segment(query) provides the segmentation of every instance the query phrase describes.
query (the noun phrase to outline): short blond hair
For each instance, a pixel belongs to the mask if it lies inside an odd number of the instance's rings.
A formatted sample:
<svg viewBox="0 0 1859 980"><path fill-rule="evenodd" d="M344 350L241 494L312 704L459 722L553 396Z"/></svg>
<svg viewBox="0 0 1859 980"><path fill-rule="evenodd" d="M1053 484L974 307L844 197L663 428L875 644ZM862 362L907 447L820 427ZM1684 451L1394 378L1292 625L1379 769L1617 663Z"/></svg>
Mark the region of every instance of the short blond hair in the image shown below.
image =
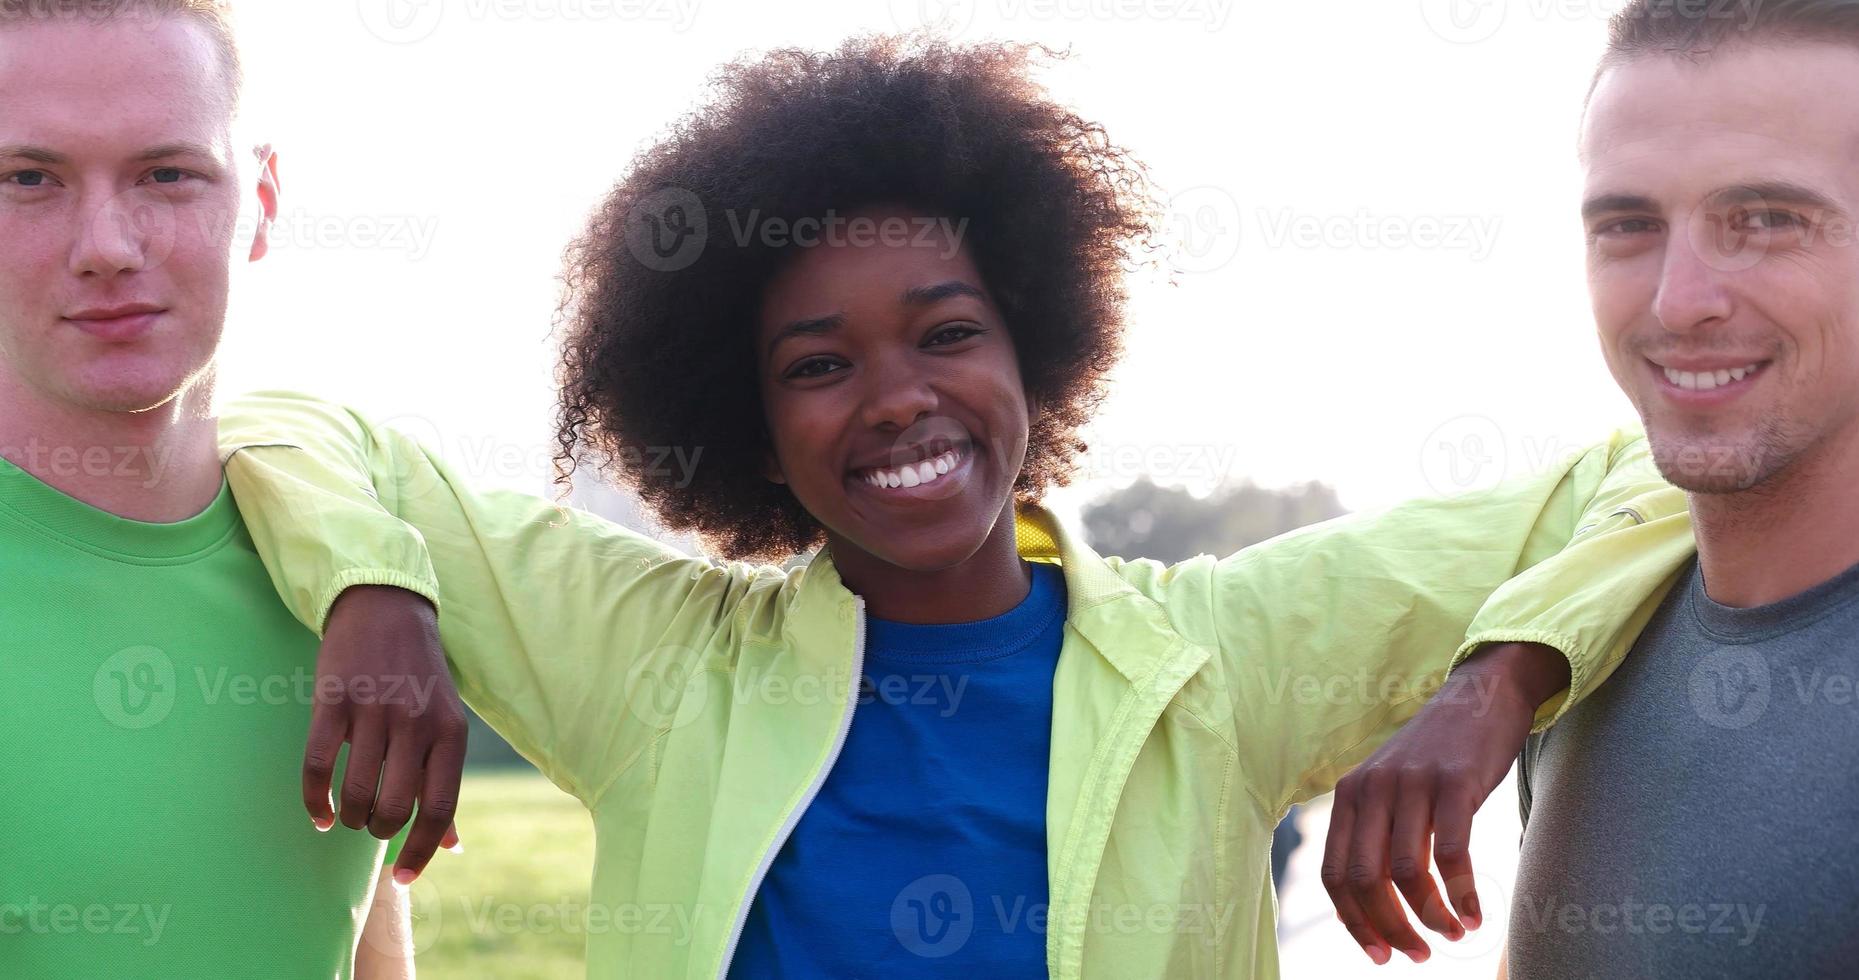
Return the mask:
<svg viewBox="0 0 1859 980"><path fill-rule="evenodd" d="M235 31L231 0L0 0L0 28L22 23L91 19L98 20L114 20L142 16L160 17L175 16L188 17L205 26L222 56L236 105L243 89L244 73Z"/></svg>

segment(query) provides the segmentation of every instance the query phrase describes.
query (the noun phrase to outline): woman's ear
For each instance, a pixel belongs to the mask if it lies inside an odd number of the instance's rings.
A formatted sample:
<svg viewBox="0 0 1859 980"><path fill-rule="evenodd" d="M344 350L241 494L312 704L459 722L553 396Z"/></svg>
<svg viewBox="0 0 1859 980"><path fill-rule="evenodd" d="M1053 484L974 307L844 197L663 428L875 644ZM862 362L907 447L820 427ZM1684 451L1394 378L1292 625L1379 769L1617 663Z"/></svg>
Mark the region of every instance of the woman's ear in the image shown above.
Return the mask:
<svg viewBox="0 0 1859 980"><path fill-rule="evenodd" d="M1029 424L1037 422L1043 412L1043 405L1037 395L1027 392L1025 397Z"/></svg>
<svg viewBox="0 0 1859 980"><path fill-rule="evenodd" d="M765 448L764 450L762 470L764 477L772 483L783 485L787 483L784 473L772 448Z"/></svg>

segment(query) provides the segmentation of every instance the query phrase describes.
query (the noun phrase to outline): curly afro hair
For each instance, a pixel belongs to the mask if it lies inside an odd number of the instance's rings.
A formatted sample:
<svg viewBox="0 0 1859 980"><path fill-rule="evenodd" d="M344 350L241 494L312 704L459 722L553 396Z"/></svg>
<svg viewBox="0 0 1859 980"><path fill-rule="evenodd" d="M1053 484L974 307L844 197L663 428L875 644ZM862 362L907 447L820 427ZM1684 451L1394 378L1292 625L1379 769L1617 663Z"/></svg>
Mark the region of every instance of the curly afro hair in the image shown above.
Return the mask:
<svg viewBox="0 0 1859 980"><path fill-rule="evenodd" d="M890 204L970 224L963 239L1005 318L1028 392L1041 406L1014 489L1017 500L1034 503L1050 486L1068 483L1083 444L1078 433L1103 398L1107 374L1121 354L1125 273L1149 251L1159 209L1144 166L1107 140L1101 127L1054 103L1029 72L1050 50L1026 44L952 45L934 38L883 36L850 40L833 53L783 49L722 68L713 97L640 155L567 253L556 457L563 478L585 462L635 490L663 527L696 535L728 559L780 560L822 544L823 530L786 488L763 478L767 436L752 340L762 290L792 252L742 233L745 222L792 221ZM673 446L702 453L689 476L660 464Z"/></svg>

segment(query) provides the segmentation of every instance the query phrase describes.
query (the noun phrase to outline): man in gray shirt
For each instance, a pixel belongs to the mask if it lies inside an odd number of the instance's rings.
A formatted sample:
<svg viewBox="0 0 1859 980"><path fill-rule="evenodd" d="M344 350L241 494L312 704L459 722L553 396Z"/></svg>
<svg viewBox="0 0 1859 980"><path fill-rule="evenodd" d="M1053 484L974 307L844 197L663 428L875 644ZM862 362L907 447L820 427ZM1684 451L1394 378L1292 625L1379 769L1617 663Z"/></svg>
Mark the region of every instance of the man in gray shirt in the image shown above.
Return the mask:
<svg viewBox="0 0 1859 980"><path fill-rule="evenodd" d="M1859 0L1679 5L1637 0L1616 16L1581 138L1591 294L1611 369L1644 418L1661 472L1690 495L1700 555L1609 683L1525 749L1519 777L1526 826L1508 933L1510 975L1520 978L1859 977L1859 696L1859 236Z"/></svg>
<svg viewBox="0 0 1859 980"><path fill-rule="evenodd" d="M1615 17L1579 137L1589 288L1606 362L1643 419L1661 474L1688 493L1699 554L1608 683L1527 747L1520 766L1526 824L1508 931L1509 975L1523 980L1859 977L1859 503L1859 0L1629 0ZM1324 872L1345 922L1372 922L1363 949L1374 954L1408 927L1396 891L1437 931L1455 937L1480 921L1466 881L1446 882L1455 916L1438 907L1425 841L1443 866L1464 867L1464 830L1414 821L1436 791L1439 748L1402 732L1364 764L1347 800L1340 786ZM1408 936L1399 948L1422 960L1428 949Z"/></svg>
<svg viewBox="0 0 1859 980"><path fill-rule="evenodd" d="M1663 605L1632 653L1605 685L1552 729L1529 740L1518 773L1526 829L1507 933L1512 977L1580 978L1847 977L1859 975L1859 882L1854 879L1859 806L1859 568L1776 603L1741 609L1710 599L1703 574L1695 567Z"/></svg>

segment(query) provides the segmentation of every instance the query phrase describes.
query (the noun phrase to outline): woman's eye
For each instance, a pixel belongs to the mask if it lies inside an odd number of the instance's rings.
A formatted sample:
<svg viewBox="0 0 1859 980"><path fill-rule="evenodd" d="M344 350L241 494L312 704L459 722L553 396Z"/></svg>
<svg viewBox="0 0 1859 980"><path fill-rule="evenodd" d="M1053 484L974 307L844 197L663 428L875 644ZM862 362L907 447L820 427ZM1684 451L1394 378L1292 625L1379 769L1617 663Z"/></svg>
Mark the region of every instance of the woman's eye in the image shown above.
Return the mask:
<svg viewBox="0 0 1859 980"><path fill-rule="evenodd" d="M791 378L798 378L819 377L829 372L837 366L832 361L824 359L816 359L803 362L790 370L787 376Z"/></svg>
<svg viewBox="0 0 1859 980"><path fill-rule="evenodd" d="M928 345L937 346L958 342L971 336L977 335L982 331L974 327L962 326L952 326L939 331L932 335L927 342Z"/></svg>

